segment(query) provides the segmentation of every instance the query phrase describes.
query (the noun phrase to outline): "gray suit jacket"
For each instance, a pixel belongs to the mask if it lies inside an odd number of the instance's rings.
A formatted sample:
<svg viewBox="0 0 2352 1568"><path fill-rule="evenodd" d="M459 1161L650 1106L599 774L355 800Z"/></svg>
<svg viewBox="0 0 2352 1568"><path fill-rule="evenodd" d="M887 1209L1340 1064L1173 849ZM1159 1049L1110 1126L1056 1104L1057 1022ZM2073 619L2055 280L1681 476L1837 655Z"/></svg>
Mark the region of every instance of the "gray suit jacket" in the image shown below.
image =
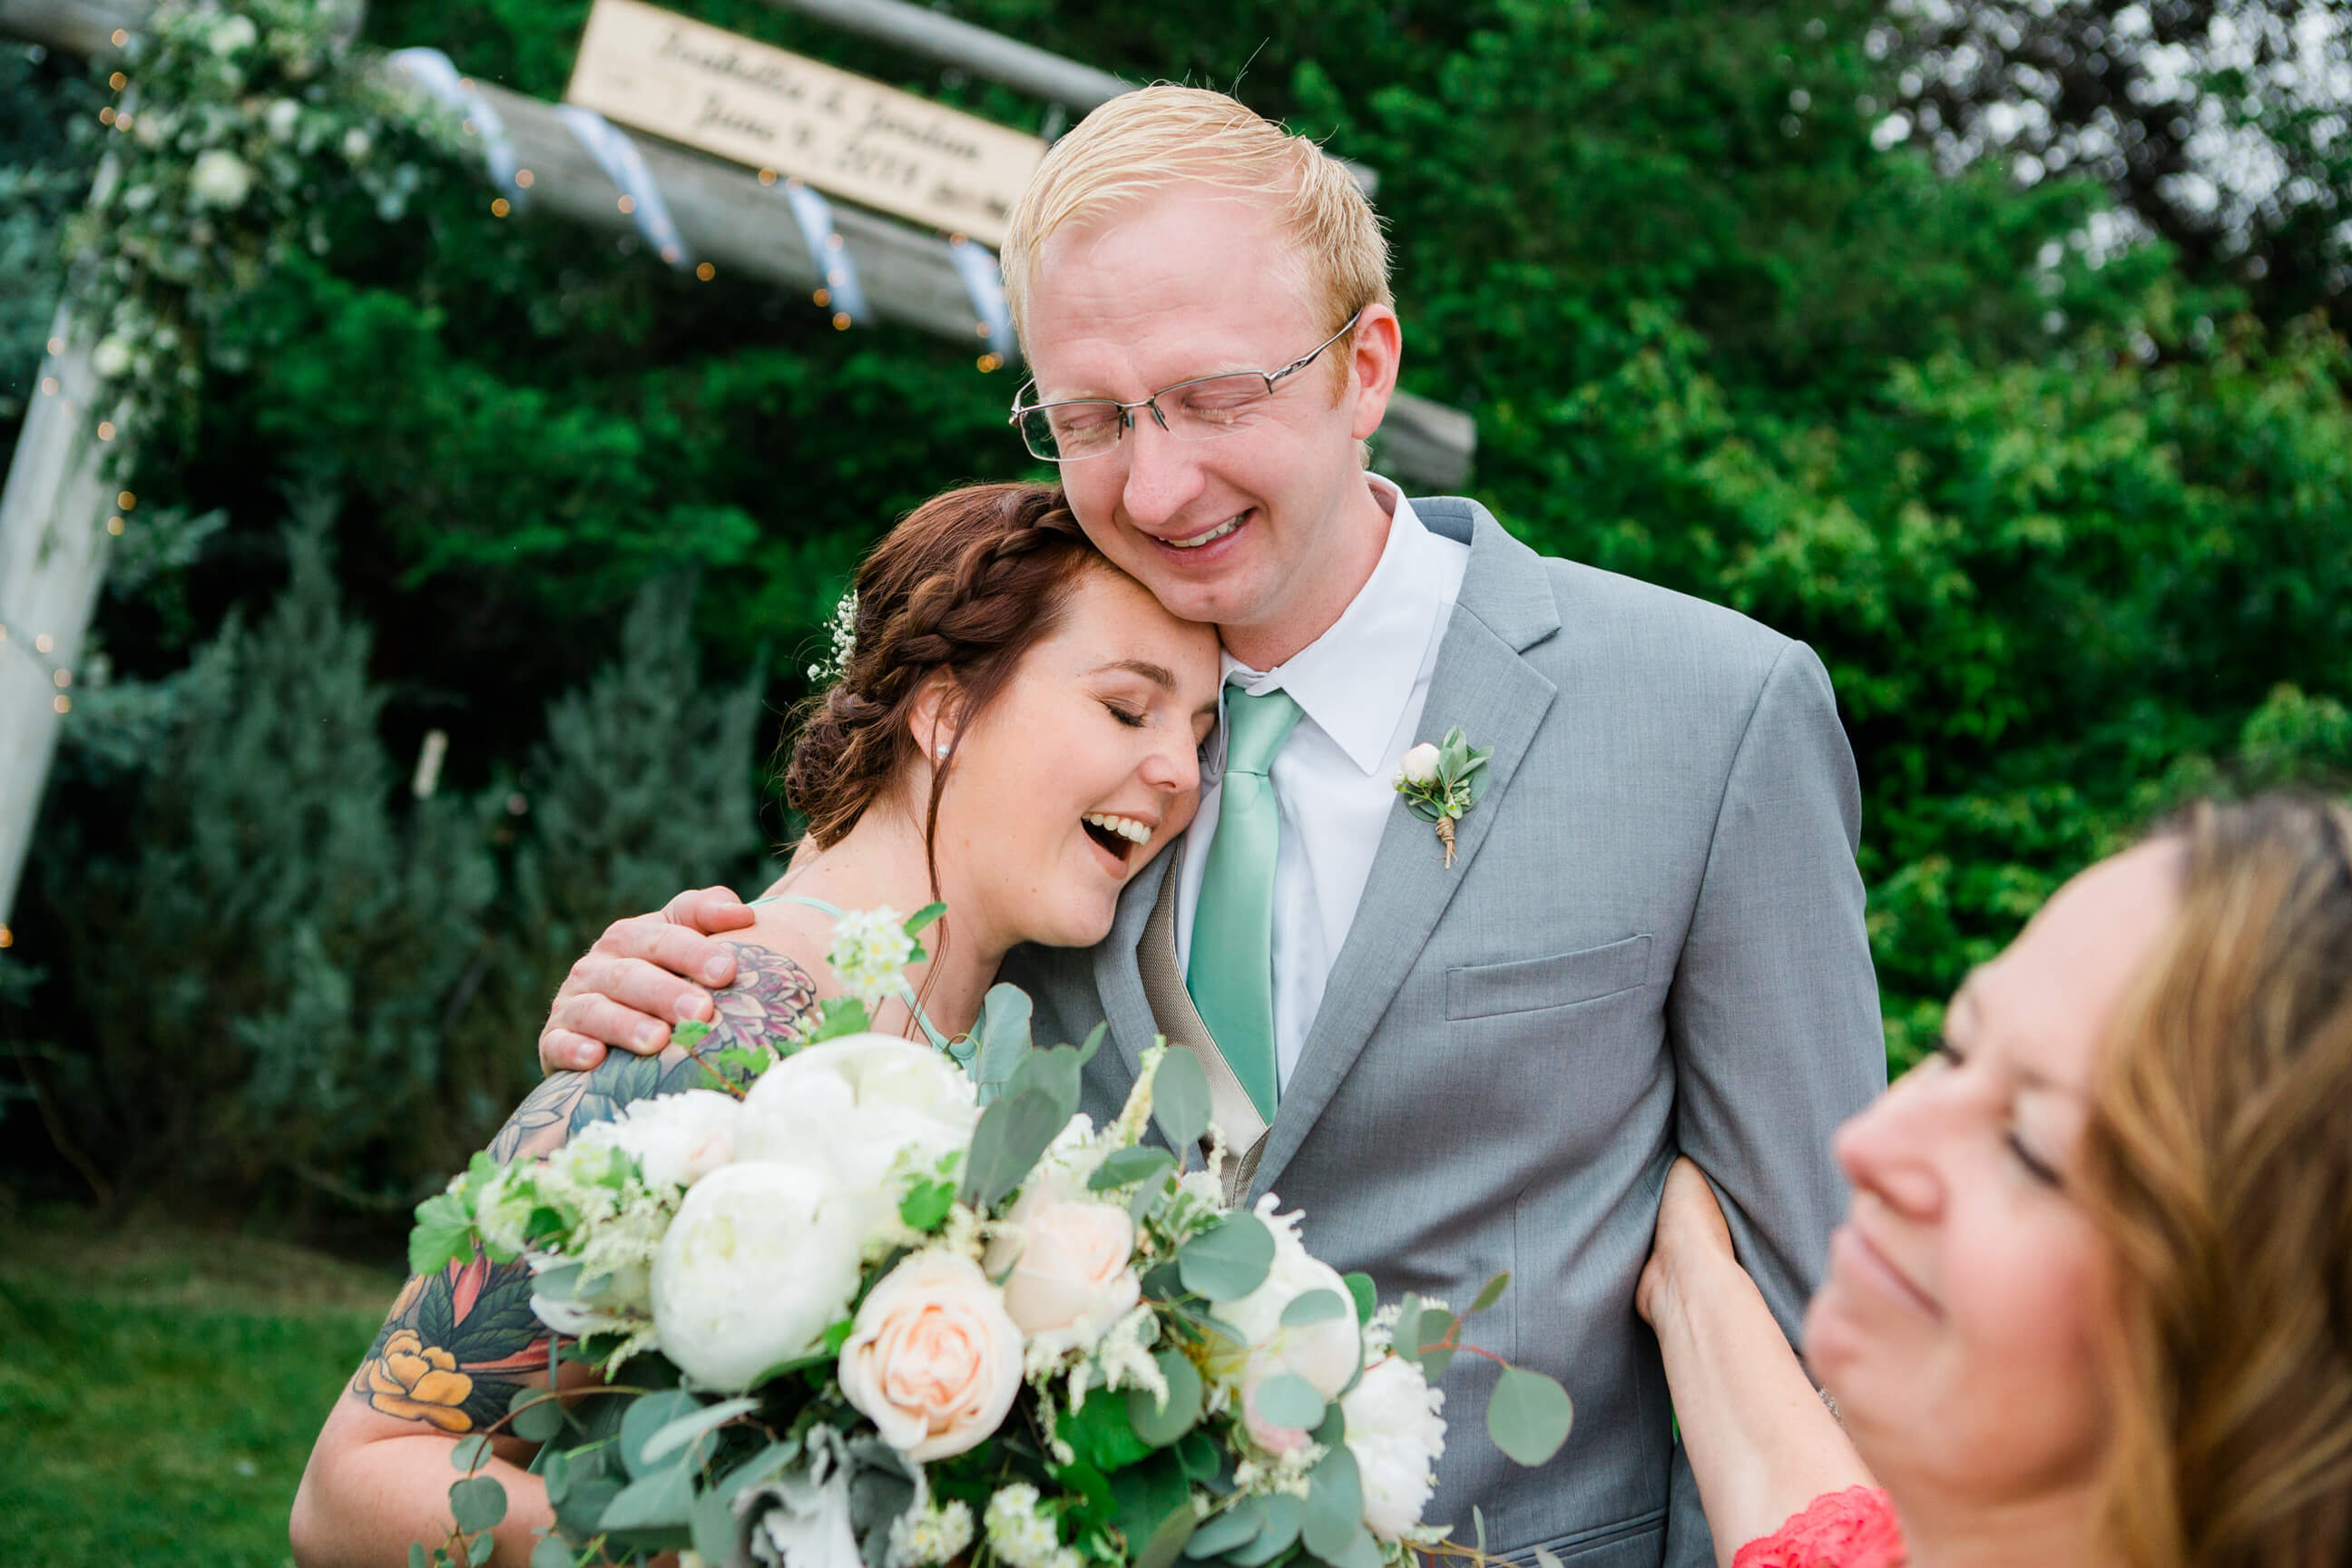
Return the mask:
<svg viewBox="0 0 2352 1568"><path fill-rule="evenodd" d="M1791 1332L1846 1196L1829 1153L1831 1131L1885 1088L1882 1031L1854 858L1861 809L1854 770L1824 669L1809 649L1729 611L1622 577L1535 554L1471 501L1415 500L1425 524L1473 547L1421 721L1425 740L1456 726L1494 752L1486 796L1461 823L1451 870L1429 826L1399 806L1390 817L1367 888L1250 1183L1304 1210L1307 1245L1337 1268L1369 1271L1387 1301L1412 1290L1462 1305L1498 1269L1514 1277L1501 1307L1472 1321L1471 1341L1561 1380L1575 1403L1574 1432L1550 1465L1522 1470L1492 1447L1480 1419L1494 1367L1458 1356L1445 1378L1453 1420L1430 1519L1467 1531L1475 1501L1496 1552L1546 1546L1576 1568L1706 1564L1712 1550L1686 1465L1679 1460L1658 1351L1631 1305L1668 1164L1686 1151L1715 1178L1745 1263ZM1137 874L1108 937L1092 951L1017 949L1003 973L1035 997L1039 1040L1077 1039L1107 1016L1114 1042L1087 1068L1087 1110L1113 1115L1156 1032L1214 1056L1189 1007L1165 1005L1172 953L1161 896L1172 854Z"/></svg>

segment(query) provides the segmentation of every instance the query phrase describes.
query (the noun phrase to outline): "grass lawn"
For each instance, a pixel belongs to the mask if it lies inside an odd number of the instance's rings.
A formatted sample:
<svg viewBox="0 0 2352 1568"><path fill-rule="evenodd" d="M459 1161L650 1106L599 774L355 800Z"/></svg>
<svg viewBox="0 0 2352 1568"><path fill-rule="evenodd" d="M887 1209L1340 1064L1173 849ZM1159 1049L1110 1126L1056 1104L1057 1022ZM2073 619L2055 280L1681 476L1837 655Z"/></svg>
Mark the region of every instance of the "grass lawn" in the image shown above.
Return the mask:
<svg viewBox="0 0 2352 1568"><path fill-rule="evenodd" d="M289 1508L317 1428L369 1342L400 1281L394 1269L368 1270L293 1247L217 1234L190 1234L151 1226L101 1231L79 1215L0 1218L0 1563L10 1568L272 1568L291 1563L285 1532Z"/></svg>

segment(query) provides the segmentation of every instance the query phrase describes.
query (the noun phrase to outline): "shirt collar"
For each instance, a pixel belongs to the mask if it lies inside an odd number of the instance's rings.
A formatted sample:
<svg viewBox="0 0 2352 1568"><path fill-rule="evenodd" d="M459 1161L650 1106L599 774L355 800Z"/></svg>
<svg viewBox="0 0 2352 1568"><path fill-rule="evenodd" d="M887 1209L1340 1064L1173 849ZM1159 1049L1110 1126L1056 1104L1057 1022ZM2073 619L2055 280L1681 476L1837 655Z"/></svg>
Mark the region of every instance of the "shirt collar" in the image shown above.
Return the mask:
<svg viewBox="0 0 2352 1568"><path fill-rule="evenodd" d="M1369 776L1392 762L1386 754L1420 675L1429 640L1446 606L1433 588L1448 577L1432 559L1438 544L1398 487L1381 476L1366 474L1372 494L1391 520L1387 541L1374 572L1341 616L1326 632L1284 664L1259 673L1225 653L1222 659L1223 675L1254 695L1279 688Z"/></svg>

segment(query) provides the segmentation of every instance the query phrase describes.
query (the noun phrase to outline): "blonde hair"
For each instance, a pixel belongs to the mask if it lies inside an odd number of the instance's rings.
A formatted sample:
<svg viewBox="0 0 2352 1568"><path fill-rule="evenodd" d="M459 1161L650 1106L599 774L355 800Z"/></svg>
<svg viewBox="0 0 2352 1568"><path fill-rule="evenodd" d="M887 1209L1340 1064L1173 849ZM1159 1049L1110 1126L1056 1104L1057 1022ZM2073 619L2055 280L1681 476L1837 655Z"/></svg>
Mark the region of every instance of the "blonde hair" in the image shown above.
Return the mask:
<svg viewBox="0 0 2352 1568"><path fill-rule="evenodd" d="M2136 1568L2314 1568L2352 1561L2352 810L2316 798L2270 795L2242 805L2199 804L2164 835L2185 847L2181 911L2117 1018L2102 1058L2084 1147L2084 1199L2119 1257L2122 1321L2110 1360L2117 1432L2105 1473L2105 1528Z"/></svg>
<svg viewBox="0 0 2352 1568"><path fill-rule="evenodd" d="M1025 330L1027 306L1040 255L1052 236L1066 226L1091 223L1180 185L1193 184L1274 203L1277 225L1292 242L1301 283L1328 332L1371 304L1391 305L1387 243L1369 201L1346 168L1310 141L1265 120L1228 95L1163 83L1120 96L1099 106L1050 151L1014 208L1000 255L1007 302L1016 330Z"/></svg>

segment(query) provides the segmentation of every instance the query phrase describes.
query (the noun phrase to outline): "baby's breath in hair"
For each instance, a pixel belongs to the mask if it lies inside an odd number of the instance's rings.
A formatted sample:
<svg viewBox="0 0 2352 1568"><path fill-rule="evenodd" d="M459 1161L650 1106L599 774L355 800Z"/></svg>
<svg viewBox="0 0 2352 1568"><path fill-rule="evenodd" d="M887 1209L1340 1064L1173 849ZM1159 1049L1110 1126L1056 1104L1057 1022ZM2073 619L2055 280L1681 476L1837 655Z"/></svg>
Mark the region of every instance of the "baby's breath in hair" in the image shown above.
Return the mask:
<svg viewBox="0 0 2352 1568"><path fill-rule="evenodd" d="M828 658L808 667L807 675L812 683L819 685L835 684L845 678L855 651L857 593L852 588L837 604L829 626L832 651Z"/></svg>

